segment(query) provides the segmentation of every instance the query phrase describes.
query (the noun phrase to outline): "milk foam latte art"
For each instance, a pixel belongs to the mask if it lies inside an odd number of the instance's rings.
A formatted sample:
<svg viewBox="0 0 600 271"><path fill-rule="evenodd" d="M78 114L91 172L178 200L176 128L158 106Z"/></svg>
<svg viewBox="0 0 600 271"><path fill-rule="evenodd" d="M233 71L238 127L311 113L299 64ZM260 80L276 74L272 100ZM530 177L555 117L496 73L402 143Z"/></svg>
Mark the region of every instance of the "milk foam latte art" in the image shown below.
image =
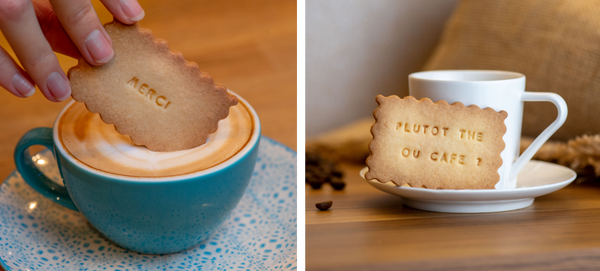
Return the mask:
<svg viewBox="0 0 600 271"><path fill-rule="evenodd" d="M112 125L106 124L101 120L98 114L90 113L83 103L74 103L59 117L58 126L58 133L62 146L75 158L80 162L90 167L106 173L134 177L166 177L183 175L208 169L226 161L240 151L250 140L254 127L252 118L246 105L241 101L235 106L230 108L229 116L219 122L217 131L210 135L206 143L198 147L186 150L171 152L153 152L142 146L133 145L129 136L119 134Z"/></svg>

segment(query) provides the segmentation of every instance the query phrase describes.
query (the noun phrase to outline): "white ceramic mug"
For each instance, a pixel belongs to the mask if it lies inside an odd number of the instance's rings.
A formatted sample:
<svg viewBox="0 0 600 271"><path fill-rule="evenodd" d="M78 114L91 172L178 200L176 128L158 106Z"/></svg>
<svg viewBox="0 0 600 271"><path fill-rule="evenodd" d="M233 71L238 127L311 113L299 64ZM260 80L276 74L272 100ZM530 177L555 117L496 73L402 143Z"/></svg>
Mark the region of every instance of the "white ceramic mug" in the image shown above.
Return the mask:
<svg viewBox="0 0 600 271"><path fill-rule="evenodd" d="M427 97L434 102L444 100L451 104L455 102L460 102L467 106L475 104L481 108L490 107L497 111L505 110L508 114L505 123L507 130L503 138L506 147L501 154L503 164L499 169L500 181L495 185L496 189L510 189L516 187L517 175L538 150L562 125L565 121L567 116L567 106L563 98L554 93L530 92L525 92L525 75L515 72L483 70L443 70L439 71L427 71L414 73L409 75L409 94L417 99ZM523 105L525 101L541 102L540 101L552 102L558 108L558 115L555 121L540 134L520 157L519 153L523 110Z"/></svg>

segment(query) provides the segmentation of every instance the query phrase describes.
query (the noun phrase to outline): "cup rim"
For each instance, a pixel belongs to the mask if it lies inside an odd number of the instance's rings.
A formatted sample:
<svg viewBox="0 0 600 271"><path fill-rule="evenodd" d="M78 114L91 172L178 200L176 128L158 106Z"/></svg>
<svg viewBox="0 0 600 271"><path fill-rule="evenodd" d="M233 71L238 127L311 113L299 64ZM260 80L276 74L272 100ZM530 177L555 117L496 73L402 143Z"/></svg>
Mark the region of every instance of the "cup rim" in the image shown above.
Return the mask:
<svg viewBox="0 0 600 271"><path fill-rule="evenodd" d="M510 81L517 80L521 80L525 78L525 75L517 72L497 70L484 70L462 69L456 69L452 70L438 70L422 71L409 74L409 79L423 80L428 81L451 82L474 82L478 83L489 82ZM439 75L442 74L486 74L500 76L506 76L506 78L493 79L489 80L469 80L451 79L447 79L433 78L432 75Z"/></svg>
<svg viewBox="0 0 600 271"><path fill-rule="evenodd" d="M53 140L56 151L61 153L62 158L67 159L70 163L87 172L115 180L121 181L144 182L150 182L155 183L166 182L183 181L195 178L201 176L209 175L225 169L233 165L249 155L252 150L257 147L261 132L261 125L258 115L252 106L248 102L235 92L228 90L229 93L234 95L238 98L239 102L243 103L251 115L254 126L251 137L246 145L237 153L225 161L215 166L202 170L178 175L161 177L137 177L117 174L103 171L92 167L76 159L69 154L61 143L58 134L58 122L68 108L78 101L73 100L66 105L61 111L56 118L53 127Z"/></svg>

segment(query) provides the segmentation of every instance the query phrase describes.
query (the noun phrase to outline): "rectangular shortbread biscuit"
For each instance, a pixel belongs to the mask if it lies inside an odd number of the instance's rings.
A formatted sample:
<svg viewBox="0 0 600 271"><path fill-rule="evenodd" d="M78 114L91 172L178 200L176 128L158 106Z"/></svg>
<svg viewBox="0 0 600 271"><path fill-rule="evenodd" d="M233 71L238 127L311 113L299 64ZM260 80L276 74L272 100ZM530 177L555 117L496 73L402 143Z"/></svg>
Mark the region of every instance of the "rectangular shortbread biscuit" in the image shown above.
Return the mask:
<svg viewBox="0 0 600 271"><path fill-rule="evenodd" d="M451 105L444 101L440 101L434 104L429 98L418 100L410 96L402 99L397 96L386 97L378 95L376 100L379 105L374 112L375 122L371 129L373 138L369 145L370 154L366 162L369 169L366 175L367 180L375 179L384 183L391 181L399 186L407 184L413 187L420 187L436 189L492 189L499 180L498 170L502 164L501 153L505 146L502 138L506 131L504 121L508 114L504 111L497 112L491 108L481 109L475 105L467 107L458 102Z"/></svg>

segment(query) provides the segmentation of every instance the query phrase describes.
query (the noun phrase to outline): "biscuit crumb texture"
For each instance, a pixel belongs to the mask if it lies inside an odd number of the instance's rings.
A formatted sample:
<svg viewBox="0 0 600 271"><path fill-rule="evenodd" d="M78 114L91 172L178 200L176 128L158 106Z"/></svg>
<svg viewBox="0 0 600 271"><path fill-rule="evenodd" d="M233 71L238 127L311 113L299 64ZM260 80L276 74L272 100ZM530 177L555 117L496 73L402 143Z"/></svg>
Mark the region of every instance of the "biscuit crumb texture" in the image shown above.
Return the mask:
<svg viewBox="0 0 600 271"><path fill-rule="evenodd" d="M378 106L374 113L375 122L371 128L373 138L369 144L370 154L366 161L369 170L366 175L367 180L375 179L383 183L392 182L398 186L406 185L434 189L493 189L500 178L498 171L502 164L501 153L506 145L502 138L506 131L504 121L508 115L505 111L497 112L491 108L480 109L477 105L466 106L458 102L451 105L444 101L434 103L428 98L417 100L413 97L384 96L378 95L376 99Z"/></svg>
<svg viewBox="0 0 600 271"><path fill-rule="evenodd" d="M147 29L143 29L137 24L129 26L114 21L106 24L105 28L113 42L114 58L105 65L96 67L89 64L81 57L77 66L71 68L68 73L71 83L73 100L84 103L90 112L98 113L105 123L114 125L117 132L130 136L134 144L146 146L149 150L162 152L190 149L205 143L209 135L217 130L219 120L228 117L230 107L239 103L234 95L228 93L225 87L216 83L208 74L200 71L196 63L186 61L181 54L171 52L167 43L163 40L155 39L151 31Z"/></svg>

